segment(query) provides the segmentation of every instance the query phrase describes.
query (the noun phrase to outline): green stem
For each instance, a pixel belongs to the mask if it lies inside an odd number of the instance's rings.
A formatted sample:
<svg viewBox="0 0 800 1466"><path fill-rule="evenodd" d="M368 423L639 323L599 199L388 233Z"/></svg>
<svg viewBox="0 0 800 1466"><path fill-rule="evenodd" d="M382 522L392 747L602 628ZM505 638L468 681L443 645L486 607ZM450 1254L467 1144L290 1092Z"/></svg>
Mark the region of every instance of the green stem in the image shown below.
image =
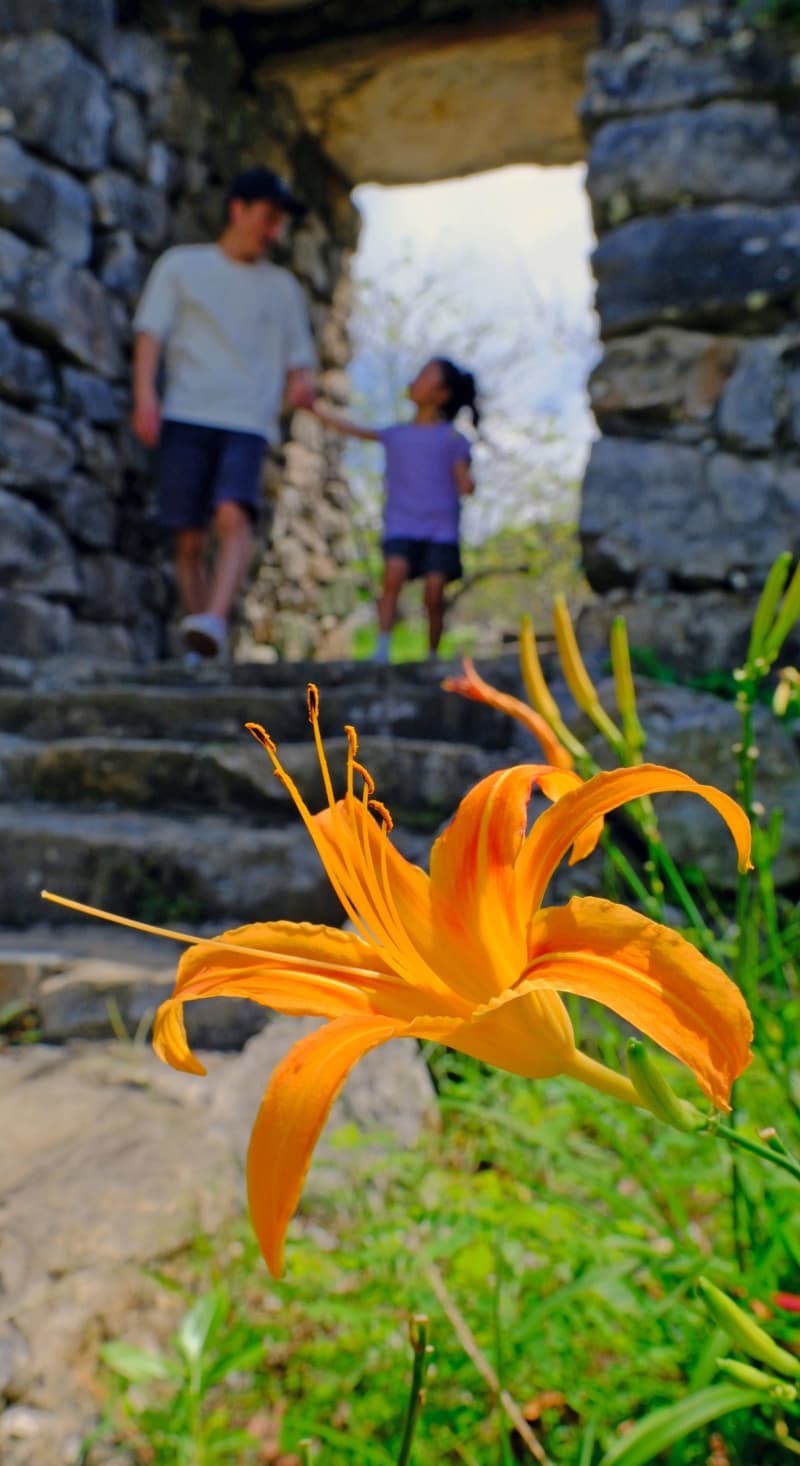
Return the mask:
<svg viewBox="0 0 800 1466"><path fill-rule="evenodd" d="M800 1161L784 1149L776 1149L747 1137L733 1127L724 1123L716 1123L707 1133L714 1134L725 1140L731 1145L767 1161L792 1175L796 1180L800 1181Z"/></svg>
<svg viewBox="0 0 800 1466"><path fill-rule="evenodd" d="M428 1318L422 1315L416 1315L410 1321L409 1334L414 1357L411 1386L406 1415L404 1432L397 1466L407 1466L411 1458L411 1450L416 1427L425 1399L424 1383L429 1362L428 1329Z"/></svg>

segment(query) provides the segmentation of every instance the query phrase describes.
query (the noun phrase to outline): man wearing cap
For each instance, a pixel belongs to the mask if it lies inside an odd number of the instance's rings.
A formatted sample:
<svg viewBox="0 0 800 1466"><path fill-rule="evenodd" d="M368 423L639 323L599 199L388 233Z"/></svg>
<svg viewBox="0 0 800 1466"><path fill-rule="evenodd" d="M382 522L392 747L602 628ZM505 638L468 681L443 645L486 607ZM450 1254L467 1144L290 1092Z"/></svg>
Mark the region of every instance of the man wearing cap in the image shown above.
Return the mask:
<svg viewBox="0 0 800 1466"><path fill-rule="evenodd" d="M280 406L307 407L313 403L315 354L302 289L292 273L266 260L271 246L280 239L288 216L299 217L306 211L281 178L260 166L237 175L227 193L224 231L215 243L172 247L157 260L148 278L134 320L133 429L144 446L159 446L157 477L159 519L175 536L176 576L185 615L180 628L187 653L207 657L224 656L227 649L227 621L252 558L254 522L259 508L261 467L268 441L277 441ZM209 534L218 548L211 577L208 572ZM162 355L164 371L163 401L159 399L156 382Z"/></svg>

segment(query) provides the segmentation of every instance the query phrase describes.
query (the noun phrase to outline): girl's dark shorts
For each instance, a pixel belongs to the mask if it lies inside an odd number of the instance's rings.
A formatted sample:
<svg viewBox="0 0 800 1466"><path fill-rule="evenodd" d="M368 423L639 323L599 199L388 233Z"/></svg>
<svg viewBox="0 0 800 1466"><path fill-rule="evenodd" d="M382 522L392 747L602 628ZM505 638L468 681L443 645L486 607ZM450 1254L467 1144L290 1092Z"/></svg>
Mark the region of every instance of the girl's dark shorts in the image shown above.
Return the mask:
<svg viewBox="0 0 800 1466"><path fill-rule="evenodd" d="M411 580L433 574L442 574L447 582L461 578L463 572L458 544L420 539L395 537L385 539L382 546L384 558L397 557L404 559L409 564L409 576Z"/></svg>
<svg viewBox="0 0 800 1466"><path fill-rule="evenodd" d="M255 433L224 429L167 419L163 424L158 453L157 474L158 518L165 528L174 530L207 528L219 503L234 501L244 507L255 522L261 503L261 471L267 444L265 437Z"/></svg>

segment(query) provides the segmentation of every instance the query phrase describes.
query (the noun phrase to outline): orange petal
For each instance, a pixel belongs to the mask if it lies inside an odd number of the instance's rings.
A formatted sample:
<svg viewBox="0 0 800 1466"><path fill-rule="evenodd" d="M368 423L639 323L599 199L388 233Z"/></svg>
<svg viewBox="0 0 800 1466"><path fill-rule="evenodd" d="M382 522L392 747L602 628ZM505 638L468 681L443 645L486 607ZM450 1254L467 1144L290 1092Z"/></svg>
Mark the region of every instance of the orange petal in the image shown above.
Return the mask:
<svg viewBox="0 0 800 1466"><path fill-rule="evenodd" d="M419 1011L419 1002L358 936L338 929L304 923L276 922L250 925L224 933L219 940L232 946L204 943L191 947L180 959L173 996L158 1008L152 1043L158 1056L174 1067L197 1073L205 1072L188 1048L182 1014L183 1002L219 996L247 998L284 1013L334 1018L345 1014L381 1012L387 1003L391 1013L410 1017Z"/></svg>
<svg viewBox="0 0 800 1466"><path fill-rule="evenodd" d="M528 803L532 787L553 771L547 765L519 765L488 775L465 796L449 826L434 844L431 854L431 898L435 926L446 933L451 948L455 947L459 968L459 990L474 1003L484 1002L516 981L526 958L525 933L526 907L517 908L514 866L525 839Z"/></svg>
<svg viewBox="0 0 800 1466"><path fill-rule="evenodd" d="M552 875L563 857L593 822L628 801L658 792L687 792L697 794L713 806L726 822L737 847L740 871L749 868L751 837L749 821L740 806L730 797L711 785L701 784L679 771L659 765L644 764L631 768L622 768L595 775L573 791L565 794L554 806L539 817L526 841L517 863L519 901L534 912L540 905Z"/></svg>
<svg viewBox="0 0 800 1466"><path fill-rule="evenodd" d="M572 993L601 1002L693 1070L701 1087L717 1107L727 1109L731 1085L749 1063L752 1020L740 991L725 973L677 933L623 906L594 898L573 898L566 907L545 908L534 917L530 930L530 959L524 977L540 988Z"/></svg>
<svg viewBox="0 0 800 1466"><path fill-rule="evenodd" d="M476 671L470 658L465 657L463 661L464 675L444 679L442 685L443 689L486 704L518 720L531 732L538 741L548 763L560 768L569 769L573 768L573 759L543 717L532 708L517 698L501 691L485 681Z"/></svg>
<svg viewBox="0 0 800 1466"><path fill-rule="evenodd" d="M529 1079L549 1077L564 1072L575 1052L574 1032L565 1007L557 993L543 989L536 984L523 981L475 1009L468 1021L421 1018L409 1026L409 1034L414 1037L436 1041L490 1065Z"/></svg>
<svg viewBox="0 0 800 1466"><path fill-rule="evenodd" d="M297 1205L314 1148L334 1100L353 1066L365 1054L402 1031L405 1027L380 1018L357 1017L336 1019L295 1044L274 1071L268 1085L251 1136L247 1165L248 1194L251 1218L264 1257L274 1277L282 1273L284 1242L287 1227Z"/></svg>

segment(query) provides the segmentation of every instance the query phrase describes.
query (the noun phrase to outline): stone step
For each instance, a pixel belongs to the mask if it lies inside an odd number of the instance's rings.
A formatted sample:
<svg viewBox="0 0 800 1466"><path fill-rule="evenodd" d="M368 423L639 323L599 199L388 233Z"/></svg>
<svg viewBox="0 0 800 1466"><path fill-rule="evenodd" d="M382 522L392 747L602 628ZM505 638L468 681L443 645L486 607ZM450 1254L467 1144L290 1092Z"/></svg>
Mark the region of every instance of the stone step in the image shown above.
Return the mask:
<svg viewBox="0 0 800 1466"><path fill-rule="evenodd" d="M193 818L138 813L65 811L42 805L0 805L0 922L14 928L44 920L69 919L69 914L40 900L42 886L81 901L156 924L197 930L196 923L234 924L248 920L281 918L339 923L343 914L306 832L299 820L283 828L258 829L213 814Z"/></svg>
<svg viewBox="0 0 800 1466"><path fill-rule="evenodd" d="M239 739L246 721L260 721L280 744L309 739L304 680L288 686L154 686L143 683L36 688L0 687L0 732L44 739L71 737L122 737L198 741ZM321 694L321 726L326 737L340 735L346 724L355 725L361 736L376 735L461 742L496 750L508 748L511 735L510 719L491 709L441 690L439 670L435 679L411 680L392 675L329 686Z"/></svg>
<svg viewBox="0 0 800 1466"><path fill-rule="evenodd" d="M118 808L166 812L233 813L259 824L289 823L296 818L290 798L273 771L268 755L244 732L236 742L209 744L182 741L93 738L62 739L44 743L12 735L0 735L0 802L30 800L95 809ZM398 822L432 830L451 813L470 786L506 759L466 744L397 740L369 736L360 742L359 755L374 777L378 794ZM313 811L323 806L325 798L315 745L309 736L303 743L281 745L281 760ZM343 793L347 740L329 739L325 745L336 790Z"/></svg>

